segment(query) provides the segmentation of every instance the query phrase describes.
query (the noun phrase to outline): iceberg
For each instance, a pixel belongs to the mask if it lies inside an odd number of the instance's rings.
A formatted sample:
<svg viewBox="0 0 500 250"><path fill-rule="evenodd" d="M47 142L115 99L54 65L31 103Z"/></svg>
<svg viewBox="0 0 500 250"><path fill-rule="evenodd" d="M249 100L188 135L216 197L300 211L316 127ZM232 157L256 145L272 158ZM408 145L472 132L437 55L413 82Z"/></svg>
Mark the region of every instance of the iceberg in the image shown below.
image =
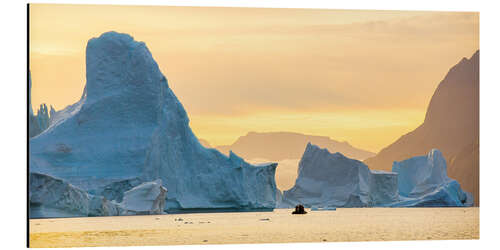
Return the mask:
<svg viewBox="0 0 500 250"><path fill-rule="evenodd" d="M29 190L30 218L67 217L98 216L137 215L162 214L164 209L166 193L166 189L161 186L161 181L143 183L136 187L126 192L122 202L118 203L109 200L101 196L93 195L70 184L63 180L55 178L51 176L38 173L30 173L29 180L30 185Z"/></svg>
<svg viewBox="0 0 500 250"><path fill-rule="evenodd" d="M29 89L28 98L29 103L28 104L29 117L28 120L28 130L29 136L30 138L36 136L41 133L46 129L48 128L49 124L49 112L48 112L46 104L41 104L39 109L38 110L36 115L34 114L31 102L31 89L32 85L31 76L31 72L28 72Z"/></svg>
<svg viewBox="0 0 500 250"><path fill-rule="evenodd" d="M362 162L348 158L339 153L332 154L326 149L322 149L314 145L308 144L299 165L298 176L294 187L284 192L277 205L281 208L291 208L298 204L302 204L315 210L338 207L460 207L473 205L473 196L469 193L462 190L459 183L447 176L447 167L446 162L440 151L436 149L431 150L428 155L413 157L400 162L394 162L392 172L371 170Z"/></svg>
<svg viewBox="0 0 500 250"><path fill-rule="evenodd" d="M299 164L298 175L295 185L289 190L284 191L282 201L278 207L293 207L298 204L302 204L306 207L330 208L337 207L369 207L399 201L397 181L397 175L394 173L378 171L370 171L368 167L360 161L348 158L340 153L331 153L326 149L322 149L317 146L308 143L304 153Z"/></svg>
<svg viewBox="0 0 500 250"><path fill-rule="evenodd" d="M371 176L371 197L375 206L379 206L400 200L398 186L398 180L399 178L397 173L384 171L370 170Z"/></svg>
<svg viewBox="0 0 500 250"><path fill-rule="evenodd" d="M40 105L40 107L37 112L37 118L39 126L42 132L47 128L49 127L49 113L47 107L48 106L44 103Z"/></svg>
<svg viewBox="0 0 500 250"><path fill-rule="evenodd" d="M392 171L398 174L398 188L401 201L389 205L395 207L403 206L406 207L432 207L455 206L453 207L470 206L473 204L473 198L471 194L462 190L458 182L448 177L447 172L447 164L441 152L437 149L432 149L427 155L414 157L403 161L393 163Z"/></svg>
<svg viewBox="0 0 500 250"><path fill-rule="evenodd" d="M311 206L311 211L336 211L336 207L319 207L313 206L312 208Z"/></svg>
<svg viewBox="0 0 500 250"><path fill-rule="evenodd" d="M160 179L168 191L166 198L165 211L202 209L224 209L247 210L273 209L276 205L276 198L277 189L274 177L277 164L250 165L232 152L228 157L216 150L203 147L190 128L187 113L173 92L145 44L134 40L130 35L107 31L98 38L89 39L86 50L86 84L81 99L76 103L54 113L49 128L29 141L30 154L29 163L30 171L49 175L67 182L78 189L98 195L102 195L118 202L125 197L125 193L141 183L154 181ZM138 178L139 182L123 183L119 182Z"/></svg>
<svg viewBox="0 0 500 250"><path fill-rule="evenodd" d="M96 190L89 190L89 193L93 193L104 197L109 200L112 200L118 202L122 202L124 194L128 191L137 186L141 184L142 182L140 178L134 178L130 179L127 179L119 181L113 182L107 185Z"/></svg>
<svg viewBox="0 0 500 250"><path fill-rule="evenodd" d="M139 185L124 193L123 200L119 205L123 210L124 208L126 214L134 214L132 215L141 214L162 214L164 210L165 206L165 202L167 191L162 185L161 180L157 180L152 182L146 182Z"/></svg>
<svg viewBox="0 0 500 250"><path fill-rule="evenodd" d="M60 179L54 178L50 176L38 173L30 173L29 178L29 192L30 214L30 218L63 217L99 216L107 216L118 215L120 210L117 204L109 201L102 197L91 195L84 191Z"/></svg>

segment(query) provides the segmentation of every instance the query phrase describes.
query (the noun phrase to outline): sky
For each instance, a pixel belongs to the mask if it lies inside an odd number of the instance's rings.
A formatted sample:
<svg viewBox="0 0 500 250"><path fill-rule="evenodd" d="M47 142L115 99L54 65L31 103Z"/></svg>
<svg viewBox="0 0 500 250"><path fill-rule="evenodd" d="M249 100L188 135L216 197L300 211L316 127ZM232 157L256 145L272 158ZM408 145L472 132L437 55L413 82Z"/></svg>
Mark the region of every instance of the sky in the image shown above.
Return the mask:
<svg viewBox="0 0 500 250"><path fill-rule="evenodd" d="M335 140L346 141L356 147L376 152L417 127L423 122L427 106L434 91L451 67L465 57L469 58L479 47L479 14L471 12L442 12L291 9L91 5L30 4L30 67L32 79L32 104L35 111L42 102L59 110L79 100L85 85L85 48L88 40L110 30L131 34L136 40L145 42L176 95L184 106L190 118L190 125L197 136L206 140L212 145L227 145L251 131L260 132L288 131L314 135L328 136Z"/></svg>

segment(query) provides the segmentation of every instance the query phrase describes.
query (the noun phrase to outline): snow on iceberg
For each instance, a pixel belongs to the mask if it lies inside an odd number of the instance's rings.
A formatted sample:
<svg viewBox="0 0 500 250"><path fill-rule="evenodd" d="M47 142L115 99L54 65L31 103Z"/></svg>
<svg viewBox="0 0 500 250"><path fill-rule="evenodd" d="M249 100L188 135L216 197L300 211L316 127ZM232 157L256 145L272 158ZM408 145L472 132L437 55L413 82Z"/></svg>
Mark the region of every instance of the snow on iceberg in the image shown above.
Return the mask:
<svg viewBox="0 0 500 250"><path fill-rule="evenodd" d="M308 144L299 164L298 175L295 185L289 190L283 192L283 200L279 207L293 207L298 204L302 204L306 207L361 207L374 206L398 201L397 182L397 175L389 172L374 171L370 171L366 165L360 161L348 158L339 153L332 154L326 149L322 149L309 143Z"/></svg>
<svg viewBox="0 0 500 250"><path fill-rule="evenodd" d="M123 201L119 204L122 209L126 210L126 214L162 214L164 210L165 206L165 202L167 191L162 185L161 179L156 181L143 183L125 192L123 196Z"/></svg>
<svg viewBox="0 0 500 250"><path fill-rule="evenodd" d="M201 145L189 126L189 119L182 105L169 87L167 81L144 43L135 41L130 35L113 32L108 32L88 41L86 52L86 85L81 98L78 102L60 111L56 112L50 126L45 132L30 140L30 171L47 174L64 180L84 191L104 190L106 186L122 181L137 178L144 182L161 179L168 191L165 210L217 208L244 210L261 209L274 209L276 202L275 163L260 166L250 165L233 153L228 157L213 149L207 149ZM125 184L112 195L117 198L128 188Z"/></svg>
<svg viewBox="0 0 500 250"><path fill-rule="evenodd" d="M473 203L473 198L471 194L464 191L460 188L460 184L447 176L447 168L446 161L440 151L436 149L432 149L427 155L414 157L403 161L393 163L392 171L398 174L398 185L399 193L401 197L401 201L390 205L390 206L397 207L401 206L408 207L449 206L471 206Z"/></svg>

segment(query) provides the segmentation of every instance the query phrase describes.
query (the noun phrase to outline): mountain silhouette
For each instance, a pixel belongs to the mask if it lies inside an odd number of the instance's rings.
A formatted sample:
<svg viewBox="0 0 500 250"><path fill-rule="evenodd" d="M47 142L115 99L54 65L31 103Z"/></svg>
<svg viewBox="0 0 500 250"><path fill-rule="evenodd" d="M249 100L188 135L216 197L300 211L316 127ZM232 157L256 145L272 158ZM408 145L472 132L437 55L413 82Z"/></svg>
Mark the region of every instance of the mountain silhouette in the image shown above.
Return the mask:
<svg viewBox="0 0 500 250"><path fill-rule="evenodd" d="M246 159L266 159L272 161L278 161L286 159L300 159L307 144L311 143L327 149L332 152L339 152L351 158L362 160L375 155L374 153L353 147L347 142L339 142L325 136L316 136L290 132L268 132L264 133L250 132L247 135L239 137L232 145L220 146L215 147L222 152L226 153L230 150Z"/></svg>
<svg viewBox="0 0 500 250"><path fill-rule="evenodd" d="M377 155L364 161L371 169L390 170L394 161L398 161L418 155L422 155L434 148L438 148L447 160L449 176L461 183L463 189L474 194L474 205L479 206L479 49L470 59L464 58L456 65L452 67L436 89L428 106L424 122L413 131L403 136L396 141L380 151Z"/></svg>

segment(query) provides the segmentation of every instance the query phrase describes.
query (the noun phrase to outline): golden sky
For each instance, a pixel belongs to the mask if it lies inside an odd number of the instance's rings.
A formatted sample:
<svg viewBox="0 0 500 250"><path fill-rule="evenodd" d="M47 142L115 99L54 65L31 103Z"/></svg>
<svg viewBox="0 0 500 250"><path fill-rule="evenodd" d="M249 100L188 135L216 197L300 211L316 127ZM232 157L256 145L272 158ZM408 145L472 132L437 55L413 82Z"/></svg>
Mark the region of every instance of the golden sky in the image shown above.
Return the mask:
<svg viewBox="0 0 500 250"><path fill-rule="evenodd" d="M171 87L188 112L194 133L214 145L230 144L249 131L265 132L286 131L328 136L335 140L346 141L357 147L376 152L422 123L428 103L435 89L451 67L465 57L470 57L479 47L479 13L394 11L282 9L191 7L83 5L30 4L30 65L32 77L32 103L35 111L40 103L51 104L58 110L79 100L85 84L85 47L89 39L111 30L131 34L136 40L145 42L168 80Z"/></svg>

